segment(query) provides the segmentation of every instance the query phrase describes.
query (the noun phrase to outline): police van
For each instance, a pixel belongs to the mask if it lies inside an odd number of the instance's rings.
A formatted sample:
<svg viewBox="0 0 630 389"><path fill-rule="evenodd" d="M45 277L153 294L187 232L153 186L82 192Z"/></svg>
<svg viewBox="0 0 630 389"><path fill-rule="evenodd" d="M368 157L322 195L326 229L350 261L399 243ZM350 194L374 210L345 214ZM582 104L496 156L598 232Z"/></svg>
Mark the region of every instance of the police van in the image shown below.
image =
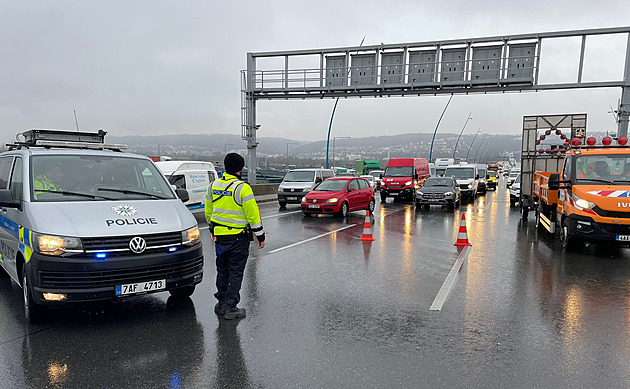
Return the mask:
<svg viewBox="0 0 630 389"><path fill-rule="evenodd" d="M204 212L205 198L206 191L210 183L218 178L218 174L213 164L209 162L199 161L160 161L155 163L166 177L170 184L187 191L190 199L184 203L193 214L201 214Z"/></svg>
<svg viewBox="0 0 630 389"><path fill-rule="evenodd" d="M8 150L0 155L0 266L23 290L23 298L26 318L33 323L45 316L47 306L121 298L153 292L168 291L174 296L191 296L203 275L203 252L196 220L183 203L188 200L188 193L183 189L174 190L152 161L148 157L122 152L124 145L109 145L104 143L105 132L92 133L51 130L30 130L19 135L16 143L8 145Z"/></svg>

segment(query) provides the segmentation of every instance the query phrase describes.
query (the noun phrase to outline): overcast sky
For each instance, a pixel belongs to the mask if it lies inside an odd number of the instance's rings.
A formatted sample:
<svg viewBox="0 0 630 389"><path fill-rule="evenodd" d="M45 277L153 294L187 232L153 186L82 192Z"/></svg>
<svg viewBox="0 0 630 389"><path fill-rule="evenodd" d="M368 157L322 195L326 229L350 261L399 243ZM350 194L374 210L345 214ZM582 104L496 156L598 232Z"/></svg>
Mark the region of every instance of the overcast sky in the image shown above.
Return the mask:
<svg viewBox="0 0 630 389"><path fill-rule="evenodd" d="M12 141L16 133L31 128L75 129L74 109L82 131L104 129L113 135L138 135L223 133L240 134L240 71L246 68L246 52L356 46L365 37L365 45L454 39L630 25L630 1L486 1L452 0L447 2L395 1L223 1L87 1L30 1L0 0L0 142ZM589 130L616 130L616 124L609 110L617 105L622 91L618 88L495 95L455 95L440 126L440 132L459 132L472 111L465 133L520 134L523 115L587 112ZM341 99L334 119L333 136L371 136L432 131L449 96ZM304 141L325 139L334 99L305 101L261 101L258 105L259 137L278 136ZM625 35L588 41L584 81L621 79L625 52ZM580 39L543 46L541 81L575 81Z"/></svg>

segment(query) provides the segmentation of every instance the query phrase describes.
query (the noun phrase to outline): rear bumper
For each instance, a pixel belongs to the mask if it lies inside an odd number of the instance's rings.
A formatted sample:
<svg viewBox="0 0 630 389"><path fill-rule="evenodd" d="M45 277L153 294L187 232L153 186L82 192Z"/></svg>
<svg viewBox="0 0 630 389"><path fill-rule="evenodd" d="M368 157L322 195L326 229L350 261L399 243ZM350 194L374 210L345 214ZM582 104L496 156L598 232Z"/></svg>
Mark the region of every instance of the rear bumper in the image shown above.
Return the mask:
<svg viewBox="0 0 630 389"><path fill-rule="evenodd" d="M203 252L201 242L193 246L179 246L175 252L164 252L136 255L112 256L102 260L97 260L91 255L68 257L58 257L33 254L26 266L33 284L34 299L39 303L57 304L61 302L50 302L43 299L43 293L58 293L68 295L61 303L83 302L114 299L119 298L116 294L116 285L162 280L166 280L165 288L153 292L159 292L199 284L203 277Z"/></svg>

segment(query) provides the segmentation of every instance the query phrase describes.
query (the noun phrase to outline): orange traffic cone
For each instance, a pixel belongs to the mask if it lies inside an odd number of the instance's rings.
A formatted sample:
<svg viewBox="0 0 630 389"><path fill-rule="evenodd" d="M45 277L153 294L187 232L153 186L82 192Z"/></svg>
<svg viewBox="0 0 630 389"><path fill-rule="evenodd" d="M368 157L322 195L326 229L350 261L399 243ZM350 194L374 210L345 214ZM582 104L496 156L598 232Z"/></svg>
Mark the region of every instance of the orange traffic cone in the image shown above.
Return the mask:
<svg viewBox="0 0 630 389"><path fill-rule="evenodd" d="M467 231L466 224L465 213L462 213L462 217L459 231L458 235L457 240L454 244L456 246L472 246L472 245L469 241L467 235Z"/></svg>
<svg viewBox="0 0 630 389"><path fill-rule="evenodd" d="M370 217L370 212L371 211L367 210L364 225L363 234L360 240L365 241L375 241L375 239L372 235L372 229Z"/></svg>

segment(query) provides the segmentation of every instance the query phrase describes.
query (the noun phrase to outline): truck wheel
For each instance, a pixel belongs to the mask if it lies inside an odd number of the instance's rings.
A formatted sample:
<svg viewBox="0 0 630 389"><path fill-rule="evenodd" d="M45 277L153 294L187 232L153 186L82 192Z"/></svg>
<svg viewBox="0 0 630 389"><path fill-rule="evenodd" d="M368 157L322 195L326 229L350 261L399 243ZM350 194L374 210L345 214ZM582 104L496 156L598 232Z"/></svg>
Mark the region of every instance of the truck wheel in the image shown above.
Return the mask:
<svg viewBox="0 0 630 389"><path fill-rule="evenodd" d="M189 297L194 293L195 289L195 285L191 285L193 286L188 286L180 288L173 289L169 291L170 295L177 298L182 298Z"/></svg>
<svg viewBox="0 0 630 389"><path fill-rule="evenodd" d="M575 249L576 243L576 239L572 235L572 231L567 223L563 220L560 232L560 242L561 240L563 250L567 251L571 251Z"/></svg>
<svg viewBox="0 0 630 389"><path fill-rule="evenodd" d="M45 315L45 307L36 303L33 297L31 282L26 267L25 262L22 266L22 281L23 295L25 314L25 318L31 323L36 323L41 322Z"/></svg>

